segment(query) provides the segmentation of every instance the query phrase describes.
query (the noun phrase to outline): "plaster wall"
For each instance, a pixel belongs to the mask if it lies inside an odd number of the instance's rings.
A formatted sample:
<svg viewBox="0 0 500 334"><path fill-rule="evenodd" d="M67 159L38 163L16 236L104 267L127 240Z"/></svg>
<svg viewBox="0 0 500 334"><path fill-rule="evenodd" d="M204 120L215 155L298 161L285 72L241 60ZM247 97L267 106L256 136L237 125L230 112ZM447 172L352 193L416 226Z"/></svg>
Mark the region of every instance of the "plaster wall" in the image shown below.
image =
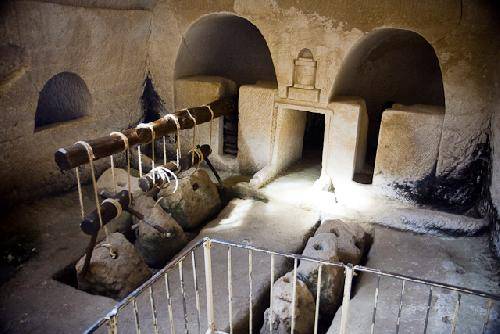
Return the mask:
<svg viewBox="0 0 500 334"><path fill-rule="evenodd" d="M18 56L10 58L16 65L16 75L2 78L0 105L1 117L0 141L3 147L0 157L0 198L4 200L3 204L67 189L75 184L74 172L60 174L53 158L54 152L59 148L83 139L89 139L105 135L138 122L142 113L139 102L146 73L146 56L151 16L150 12L141 10L110 10L69 6L42 2L16 1L2 4L0 8L0 44L19 50ZM90 92L92 103L88 115L82 118L54 125L34 133L36 112L39 93L50 78L63 71L75 73L84 81ZM106 159L99 162L98 167L110 161ZM88 168L84 168L84 180L88 175Z"/></svg>

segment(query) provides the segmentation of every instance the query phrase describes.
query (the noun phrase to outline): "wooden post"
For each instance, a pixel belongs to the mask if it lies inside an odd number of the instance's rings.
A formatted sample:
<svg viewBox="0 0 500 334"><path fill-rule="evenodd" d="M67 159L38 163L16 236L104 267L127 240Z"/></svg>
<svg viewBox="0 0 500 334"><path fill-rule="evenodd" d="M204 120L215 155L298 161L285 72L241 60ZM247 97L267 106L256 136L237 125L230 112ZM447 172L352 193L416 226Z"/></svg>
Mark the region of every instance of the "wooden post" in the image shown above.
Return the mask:
<svg viewBox="0 0 500 334"><path fill-rule="evenodd" d="M61 170L67 170L88 163L88 156L87 152L83 146L76 143L67 147L58 149L55 153L55 162ZM91 147L96 160L105 157L121 152L125 150L125 145L122 139L118 136L106 136L95 139L86 141ZM215 118L233 113L236 109L236 97L228 97L209 103ZM148 143L152 141L151 131L147 128L126 129L122 132L128 139L129 147L140 144ZM171 133L174 133L177 129L174 122L160 117L160 119L152 123L156 139ZM212 117L208 107L202 106L187 109L196 120L196 124L208 123ZM194 123L186 110L182 110L176 112L181 129L189 129L193 127Z"/></svg>
<svg viewBox="0 0 500 334"><path fill-rule="evenodd" d="M98 216L97 209L86 215L80 225L81 229L84 233L92 236L97 234L100 229L100 224ZM117 209L113 203L107 202L103 202L101 205L101 210L102 222L105 226L108 222L117 217L118 213ZM122 190L113 198L119 202L123 210L128 210L129 199L127 190Z"/></svg>

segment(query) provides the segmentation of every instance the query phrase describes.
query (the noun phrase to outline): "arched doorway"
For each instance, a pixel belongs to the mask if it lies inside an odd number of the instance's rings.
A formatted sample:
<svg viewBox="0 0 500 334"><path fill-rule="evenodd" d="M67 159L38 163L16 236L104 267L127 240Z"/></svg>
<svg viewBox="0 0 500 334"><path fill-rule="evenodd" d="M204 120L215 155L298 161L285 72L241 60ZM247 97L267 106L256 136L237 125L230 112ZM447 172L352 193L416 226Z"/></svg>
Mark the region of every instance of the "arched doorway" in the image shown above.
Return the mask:
<svg viewBox="0 0 500 334"><path fill-rule="evenodd" d="M205 15L194 23L183 36L176 61L174 74L176 82L182 79L191 80L190 87L194 86L193 82L200 82L200 86L208 81L212 81L225 87L226 94L237 95L239 86L247 84L254 84L259 81L277 82L275 71L270 52L266 42L258 28L249 21L236 15L225 13ZM236 156L238 148L237 140L238 128L238 114L225 117L218 130L221 134L222 142L218 153ZM186 107L189 101L181 101L176 87L176 108ZM208 103L212 101L199 101L201 94L197 94L196 103ZM192 96L196 94L188 93Z"/></svg>
<svg viewBox="0 0 500 334"><path fill-rule="evenodd" d="M81 77L74 73L70 72L61 72L48 80L40 92L37 107L35 114L35 131L43 130L47 126L51 124L73 120L87 115L91 107L92 101L91 95L87 86Z"/></svg>
<svg viewBox="0 0 500 334"><path fill-rule="evenodd" d="M378 143L378 137L383 111L389 108L395 103L408 105L415 104L423 104L441 106L445 106L445 101L441 70L439 65L439 61L432 46L420 35L411 31L399 29L386 28L372 32L365 37L349 52L335 81L333 96L358 96L364 99L367 107L368 121L367 149L363 174L355 176L355 180L364 183L371 183Z"/></svg>

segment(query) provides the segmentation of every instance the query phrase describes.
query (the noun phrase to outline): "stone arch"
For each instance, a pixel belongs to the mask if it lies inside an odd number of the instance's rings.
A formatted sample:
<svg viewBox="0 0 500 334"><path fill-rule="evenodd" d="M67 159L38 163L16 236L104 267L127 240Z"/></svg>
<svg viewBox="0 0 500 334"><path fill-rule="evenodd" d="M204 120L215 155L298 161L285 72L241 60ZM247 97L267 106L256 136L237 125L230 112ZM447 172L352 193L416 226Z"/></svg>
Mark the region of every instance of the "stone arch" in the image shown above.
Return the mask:
<svg viewBox="0 0 500 334"><path fill-rule="evenodd" d="M254 83L258 81L268 81L277 82L275 69L267 43L260 31L254 24L245 18L229 13L213 13L201 17L191 25L182 37L182 42L175 62L174 79L196 75L210 75L221 76L232 80L238 85Z"/></svg>
<svg viewBox="0 0 500 334"><path fill-rule="evenodd" d="M85 116L89 113L92 105L92 98L88 88L83 79L75 73L69 72L60 72L48 80L40 92L37 107L35 114L35 131L43 130L47 126L51 124L69 121Z"/></svg>
<svg viewBox="0 0 500 334"><path fill-rule="evenodd" d="M368 118L367 151L365 161L369 168L373 168L378 144L378 135L383 111L395 104L423 104L440 106L445 107L445 99L442 76L438 58L433 47L424 37L413 31L393 28L384 28L373 31L362 38L348 53L335 80L332 94L332 98L342 96L358 96L364 99L366 103Z"/></svg>
<svg viewBox="0 0 500 334"><path fill-rule="evenodd" d="M274 64L266 41L258 28L247 19L230 13L212 13L201 17L191 25L183 35L182 40L175 63L174 77L175 81L174 90L174 104L177 109L209 103L221 96L233 96L238 94L240 85L252 85L260 81L277 83ZM214 161L218 161L216 156L228 155L235 157L238 153L238 124L239 116L237 112L214 123L214 138L208 138L215 150ZM201 125L200 130L200 139L206 140L204 133L206 129Z"/></svg>

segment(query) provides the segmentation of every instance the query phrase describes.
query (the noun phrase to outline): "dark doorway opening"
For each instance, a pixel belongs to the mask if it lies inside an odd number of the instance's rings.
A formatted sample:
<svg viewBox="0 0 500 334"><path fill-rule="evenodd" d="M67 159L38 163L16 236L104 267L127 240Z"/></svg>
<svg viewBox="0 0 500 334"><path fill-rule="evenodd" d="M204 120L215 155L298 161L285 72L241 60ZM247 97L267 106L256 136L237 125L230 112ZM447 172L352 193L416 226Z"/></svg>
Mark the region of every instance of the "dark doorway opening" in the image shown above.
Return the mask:
<svg viewBox="0 0 500 334"><path fill-rule="evenodd" d="M306 160L314 163L321 164L323 147L325 128L325 118L324 114L318 113L308 112L307 115L306 123L303 140L303 145L302 160Z"/></svg>

